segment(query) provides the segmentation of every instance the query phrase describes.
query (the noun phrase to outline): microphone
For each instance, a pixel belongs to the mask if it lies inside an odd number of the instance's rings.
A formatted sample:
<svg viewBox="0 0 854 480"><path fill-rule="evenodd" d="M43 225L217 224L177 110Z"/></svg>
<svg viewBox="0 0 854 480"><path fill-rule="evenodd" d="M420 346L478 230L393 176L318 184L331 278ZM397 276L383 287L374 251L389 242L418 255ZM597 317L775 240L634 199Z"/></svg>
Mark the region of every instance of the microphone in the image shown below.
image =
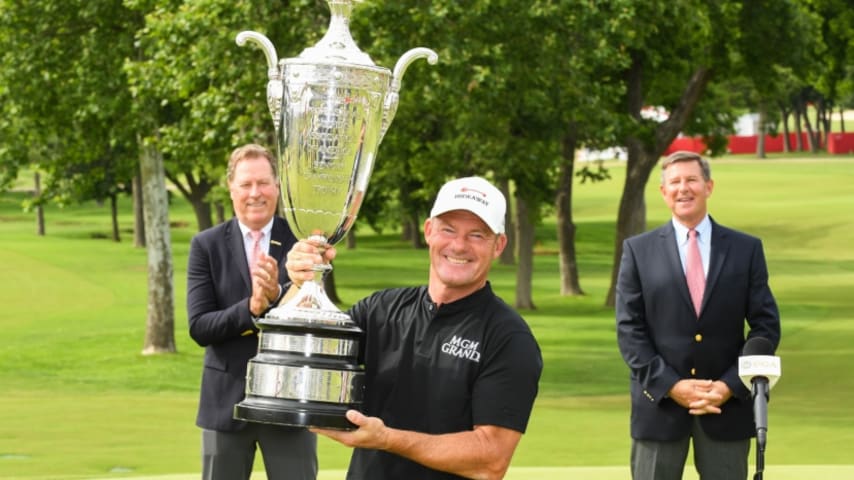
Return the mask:
<svg viewBox="0 0 854 480"><path fill-rule="evenodd" d="M757 449L764 452L767 436L767 405L770 389L775 385L781 374L781 367L780 358L774 355L774 344L769 340L762 337L752 337L746 341L739 362L739 376L744 384L751 389L754 402L754 418L757 440Z"/></svg>

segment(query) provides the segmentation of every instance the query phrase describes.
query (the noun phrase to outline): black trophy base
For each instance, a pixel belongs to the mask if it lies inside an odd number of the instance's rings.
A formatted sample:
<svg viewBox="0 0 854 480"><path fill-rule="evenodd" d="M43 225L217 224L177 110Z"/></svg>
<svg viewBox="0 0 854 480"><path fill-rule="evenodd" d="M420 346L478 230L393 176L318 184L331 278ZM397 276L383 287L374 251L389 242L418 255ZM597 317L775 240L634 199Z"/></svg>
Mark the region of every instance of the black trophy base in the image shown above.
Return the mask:
<svg viewBox="0 0 854 480"><path fill-rule="evenodd" d="M358 427L350 422L345 415L347 410L354 408L348 405L335 405L285 400L273 400L248 397L234 407L234 418L251 422L300 427L313 427L342 430L353 430Z"/></svg>

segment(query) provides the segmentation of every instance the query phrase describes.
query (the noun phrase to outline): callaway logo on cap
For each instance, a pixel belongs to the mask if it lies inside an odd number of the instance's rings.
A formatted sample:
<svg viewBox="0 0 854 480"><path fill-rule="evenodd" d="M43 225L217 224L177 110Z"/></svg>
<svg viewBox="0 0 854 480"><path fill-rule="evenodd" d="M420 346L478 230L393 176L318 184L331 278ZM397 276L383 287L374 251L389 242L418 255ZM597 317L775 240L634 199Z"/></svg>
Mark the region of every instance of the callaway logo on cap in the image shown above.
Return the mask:
<svg viewBox="0 0 854 480"><path fill-rule="evenodd" d="M499 190L486 180L480 177L466 177L450 181L442 186L437 196L430 215L434 217L453 210L467 210L481 218L494 233L499 234L504 233L504 219L506 208L506 201L504 196Z"/></svg>

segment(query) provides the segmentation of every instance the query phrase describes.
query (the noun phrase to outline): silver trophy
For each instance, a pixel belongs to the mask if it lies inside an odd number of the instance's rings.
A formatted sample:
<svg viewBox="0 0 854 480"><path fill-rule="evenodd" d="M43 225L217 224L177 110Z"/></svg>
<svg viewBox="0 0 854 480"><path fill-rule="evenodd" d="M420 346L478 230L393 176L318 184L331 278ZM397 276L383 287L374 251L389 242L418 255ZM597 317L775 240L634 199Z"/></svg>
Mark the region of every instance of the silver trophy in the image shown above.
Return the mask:
<svg viewBox="0 0 854 480"><path fill-rule="evenodd" d="M236 41L241 46L250 41L260 46L265 53L268 66L267 101L276 131L279 169L283 178L282 197L286 219L297 237L309 239L320 245L333 245L342 239L352 227L365 195L378 147L396 113L402 76L414 59L425 58L434 65L439 56L427 47L408 50L398 61L393 72L378 66L355 45L349 30L349 20L354 1L350 0L328 0L331 18L327 34L313 47L307 48L297 57L279 61L273 43L261 33L250 31L239 32ZM257 322L260 332L258 354L248 362L245 400L235 405L234 417L242 420L274 424L349 429L354 427L344 416L346 410L360 407L363 397L364 370L357 364L361 329L328 299L320 282L305 282L295 298L275 308ZM332 268L326 264L314 266L318 279Z"/></svg>

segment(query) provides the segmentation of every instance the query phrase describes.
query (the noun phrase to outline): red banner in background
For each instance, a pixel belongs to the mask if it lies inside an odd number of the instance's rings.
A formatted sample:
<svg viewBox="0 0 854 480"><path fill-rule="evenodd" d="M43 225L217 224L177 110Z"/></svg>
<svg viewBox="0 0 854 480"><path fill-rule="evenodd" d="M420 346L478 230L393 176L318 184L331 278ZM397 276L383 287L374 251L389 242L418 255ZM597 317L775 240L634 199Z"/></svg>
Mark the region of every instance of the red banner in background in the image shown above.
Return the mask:
<svg viewBox="0 0 854 480"><path fill-rule="evenodd" d="M847 154L854 153L854 133L831 133L828 138L828 142L827 149L829 153L838 154Z"/></svg>
<svg viewBox="0 0 854 480"><path fill-rule="evenodd" d="M728 139L727 152L734 154L748 154L757 153L758 135L730 135ZM701 154L705 153L707 147L702 137L680 137L675 139L664 153L665 156L676 151L685 150ZM827 151L834 154L854 152L854 133L831 133L828 139ZM784 135L765 135L765 153L773 153L784 152ZM797 133L789 133L791 151L795 151L797 144ZM805 150L808 146L807 133L801 133L802 146Z"/></svg>

